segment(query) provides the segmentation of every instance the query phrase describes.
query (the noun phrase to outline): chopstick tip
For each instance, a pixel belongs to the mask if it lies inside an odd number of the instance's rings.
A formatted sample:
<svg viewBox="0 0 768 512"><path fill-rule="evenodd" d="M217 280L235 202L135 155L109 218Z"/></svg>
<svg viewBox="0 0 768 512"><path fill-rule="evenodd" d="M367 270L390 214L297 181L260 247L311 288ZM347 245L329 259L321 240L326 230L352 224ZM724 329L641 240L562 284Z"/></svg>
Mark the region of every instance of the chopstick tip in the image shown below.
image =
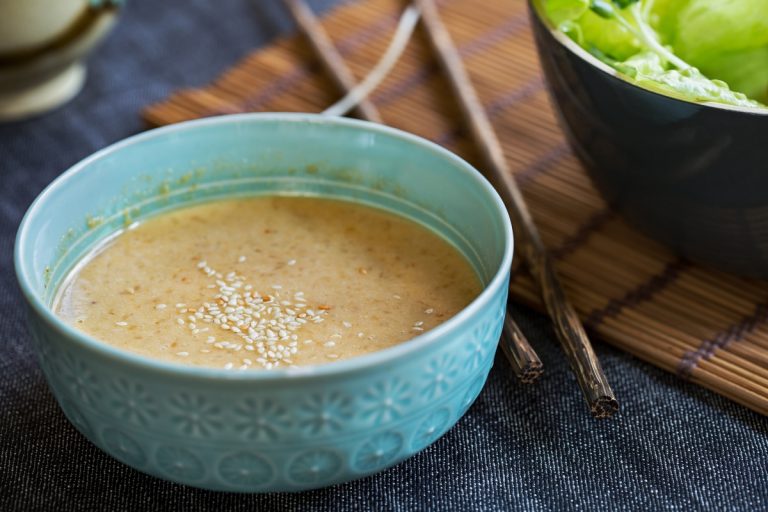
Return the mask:
<svg viewBox="0 0 768 512"><path fill-rule="evenodd" d="M590 404L592 416L597 419L605 419L610 417L619 411L619 406L618 402L614 397L608 396L602 396Z"/></svg>
<svg viewBox="0 0 768 512"><path fill-rule="evenodd" d="M543 365L540 363L530 363L523 368L521 373L518 376L521 383L526 384L533 384L542 376L544 372Z"/></svg>

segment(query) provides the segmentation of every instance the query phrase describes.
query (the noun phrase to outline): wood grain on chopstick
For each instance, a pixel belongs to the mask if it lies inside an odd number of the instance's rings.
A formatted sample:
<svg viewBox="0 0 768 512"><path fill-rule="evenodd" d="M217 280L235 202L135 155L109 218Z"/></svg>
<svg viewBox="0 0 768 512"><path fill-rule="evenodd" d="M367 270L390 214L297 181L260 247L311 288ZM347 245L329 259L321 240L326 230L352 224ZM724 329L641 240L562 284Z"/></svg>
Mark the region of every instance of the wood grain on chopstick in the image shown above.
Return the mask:
<svg viewBox="0 0 768 512"><path fill-rule="evenodd" d="M308 5L302 0L283 0L297 25L310 43L329 75L344 94L348 93L355 87L355 79L348 67ZM362 119L368 120L373 122L382 123L382 119L377 109L369 99L363 99L358 104L356 111Z"/></svg>
<svg viewBox="0 0 768 512"><path fill-rule="evenodd" d="M618 403L604 373L578 316L566 297L558 278L551 258L542 240L503 153L502 147L465 70L458 52L441 20L436 6L432 0L415 0L421 11L428 37L449 80L453 91L459 101L464 119L485 161L487 174L504 201L519 237L518 244L530 271L537 283L548 313L554 324L557 335L566 354L593 415L599 418L609 417L618 410Z"/></svg>
<svg viewBox="0 0 768 512"><path fill-rule="evenodd" d="M522 383L530 384L536 381L543 373L543 365L537 354L530 345L525 336L516 323L512 320L511 313L507 312L504 321L504 326L500 342L501 349L512 367L516 375Z"/></svg>

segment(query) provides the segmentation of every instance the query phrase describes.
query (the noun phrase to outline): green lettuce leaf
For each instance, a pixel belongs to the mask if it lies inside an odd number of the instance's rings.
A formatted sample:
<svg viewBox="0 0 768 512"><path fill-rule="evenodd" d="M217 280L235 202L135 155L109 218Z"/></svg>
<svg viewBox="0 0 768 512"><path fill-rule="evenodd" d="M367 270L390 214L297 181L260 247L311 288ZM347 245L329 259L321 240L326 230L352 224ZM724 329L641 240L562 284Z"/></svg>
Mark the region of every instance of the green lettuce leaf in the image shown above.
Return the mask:
<svg viewBox="0 0 768 512"><path fill-rule="evenodd" d="M659 35L663 44L671 44L671 39L677 31L678 20L680 11L689 4L690 0L654 0L651 5L648 19L649 23Z"/></svg>
<svg viewBox="0 0 768 512"><path fill-rule="evenodd" d="M690 101L715 102L748 107L764 107L754 99L768 102L768 0L543 0L546 13L561 30L590 52L622 73L634 78L638 85Z"/></svg>
<svg viewBox="0 0 768 512"><path fill-rule="evenodd" d="M710 80L695 68L689 68L681 71L676 69L666 69L658 54L651 52L645 52L636 55L621 63L622 72L631 76L638 85L671 96L691 101L702 102L714 102L745 107L761 107L759 103L748 98L743 93L732 91L726 83L720 80Z"/></svg>
<svg viewBox="0 0 768 512"><path fill-rule="evenodd" d="M674 48L675 53L708 76L716 77L728 83L732 89L740 91L759 101L768 102L768 0L688 0L683 7L678 9L673 28L663 39Z"/></svg>
<svg viewBox="0 0 768 512"><path fill-rule="evenodd" d="M642 46L636 37L627 28L611 19L604 18L592 11L587 11L578 19L583 39L582 46L598 48L603 53L617 60L623 60L628 58L642 50Z"/></svg>
<svg viewBox="0 0 768 512"><path fill-rule="evenodd" d="M562 23L569 21L578 19L582 15L589 9L590 0L548 0L545 4L545 10L548 17L558 28Z"/></svg>
<svg viewBox="0 0 768 512"><path fill-rule="evenodd" d="M689 0L686 6L679 10L674 34L669 42L680 57L701 68L709 56L731 52L768 46L768 0Z"/></svg>
<svg viewBox="0 0 768 512"><path fill-rule="evenodd" d="M728 83L732 89L742 92L747 96L768 105L768 46L710 56L697 64L705 75L716 77Z"/></svg>

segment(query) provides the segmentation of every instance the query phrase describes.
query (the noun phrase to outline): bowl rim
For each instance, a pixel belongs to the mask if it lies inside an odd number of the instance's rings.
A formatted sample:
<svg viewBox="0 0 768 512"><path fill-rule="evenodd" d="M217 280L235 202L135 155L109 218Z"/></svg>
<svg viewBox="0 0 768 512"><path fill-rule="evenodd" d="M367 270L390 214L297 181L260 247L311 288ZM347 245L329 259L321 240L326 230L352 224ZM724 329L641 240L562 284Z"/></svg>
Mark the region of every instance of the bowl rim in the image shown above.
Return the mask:
<svg viewBox="0 0 768 512"><path fill-rule="evenodd" d="M505 279L511 269L514 247L514 238L510 219L501 198L489 182L470 164L454 153L422 137L391 127L362 120L305 113L244 113L198 119L153 129L128 137L99 150L76 163L48 184L30 205L20 223L15 240L14 255L15 273L24 297L35 312L72 343L117 363L137 366L143 369L176 376L229 381L272 381L286 379L292 380L354 373L375 366L387 364L439 342L459 325L469 320L487 306L500 287L509 286ZM250 123L288 122L298 124L322 124L339 126L383 134L434 153L454 164L453 168L468 175L489 198L501 220L504 239L504 250L501 262L481 292L464 308L452 317L425 333L385 349L335 362L291 368L280 368L267 371L234 371L221 368L201 367L159 360L118 348L78 330L60 319L33 289L31 282L32 268L23 258L30 240L30 222L51 195L66 185L76 175L84 171L94 162L124 148L142 143L167 134L183 135L187 131L199 128L243 122Z"/></svg>
<svg viewBox="0 0 768 512"><path fill-rule="evenodd" d="M690 105L754 115L759 116L768 116L768 108L740 106L708 101L702 102L687 99L669 94L664 94L636 84L632 78L622 73L600 60L583 48L566 34L556 27L543 11L543 5L546 0L527 0L530 10L559 44L578 57L604 73L633 87L654 95Z"/></svg>

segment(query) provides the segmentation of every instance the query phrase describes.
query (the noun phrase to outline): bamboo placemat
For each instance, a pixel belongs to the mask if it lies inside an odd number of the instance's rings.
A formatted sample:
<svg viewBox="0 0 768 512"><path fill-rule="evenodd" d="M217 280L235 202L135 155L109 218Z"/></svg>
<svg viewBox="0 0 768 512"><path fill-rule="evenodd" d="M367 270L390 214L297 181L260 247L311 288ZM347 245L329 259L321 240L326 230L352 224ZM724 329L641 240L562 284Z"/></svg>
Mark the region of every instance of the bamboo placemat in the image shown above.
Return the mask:
<svg viewBox="0 0 768 512"><path fill-rule="evenodd" d="M765 282L738 278L678 259L666 249L633 230L611 212L591 184L559 130L544 87L528 23L525 2L517 0L478 3L472 0L447 0L441 3L443 14L502 141L506 153L544 239L558 261L559 272L572 302L592 334L660 367L713 390L766 415L768 411L768 292ZM201 117L249 111L320 111L339 98L334 85L323 73L305 41L299 36L280 39L265 49L254 52L206 88L179 91L163 102L148 107L143 114L150 125L162 125ZM397 67L372 97L387 124L424 136L473 161L478 159L459 125L460 114L423 34L418 32ZM356 77L363 77L384 51L404 3L399 0L364 0L338 7L322 20ZM522 272L515 273L511 291L514 299L540 308L533 282Z"/></svg>

